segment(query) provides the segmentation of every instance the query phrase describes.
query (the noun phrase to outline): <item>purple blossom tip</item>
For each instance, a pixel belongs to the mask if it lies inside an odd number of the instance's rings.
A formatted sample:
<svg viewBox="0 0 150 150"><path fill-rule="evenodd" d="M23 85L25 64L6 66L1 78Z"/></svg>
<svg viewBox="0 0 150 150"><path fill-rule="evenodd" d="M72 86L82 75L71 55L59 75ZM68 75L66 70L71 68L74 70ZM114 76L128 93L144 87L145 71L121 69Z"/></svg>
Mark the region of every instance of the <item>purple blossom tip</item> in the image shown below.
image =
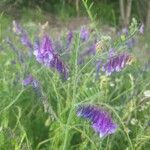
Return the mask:
<svg viewBox="0 0 150 150"><path fill-rule="evenodd" d="M67 44L66 42L67 48L68 48L71 43L73 36L73 32L71 31L69 31L67 37Z"/></svg>
<svg viewBox="0 0 150 150"><path fill-rule="evenodd" d="M36 88L38 85L36 83L37 80L35 79L34 78L32 75L28 75L23 81L24 82L22 82L24 86L26 86L31 85Z"/></svg>
<svg viewBox="0 0 150 150"><path fill-rule="evenodd" d="M112 47L109 49L109 57L113 57L115 54L116 49Z"/></svg>
<svg viewBox="0 0 150 150"><path fill-rule="evenodd" d="M125 27L122 29L122 33L126 35L128 35L128 31L129 32L127 27Z"/></svg>
<svg viewBox="0 0 150 150"><path fill-rule="evenodd" d="M33 47L30 41L26 32L25 32L21 35L20 39L22 43L22 44L31 49L33 49Z"/></svg>
<svg viewBox="0 0 150 150"><path fill-rule="evenodd" d="M100 138L106 137L107 136L116 132L118 126L113 121L109 113L104 110L103 108L99 108L98 106L90 105L85 105L87 106L82 106L78 107L77 111L77 115L80 117L82 117L89 120L92 124L92 126L95 132L99 134Z"/></svg>
<svg viewBox="0 0 150 150"><path fill-rule="evenodd" d="M86 41L89 37L89 33L88 29L87 29L84 27L82 27L80 31L80 37L82 41Z"/></svg>
<svg viewBox="0 0 150 150"><path fill-rule="evenodd" d="M20 25L20 24L15 21L13 21L13 31L19 36L22 43L22 44L31 49L33 49L32 43L31 42L28 36L28 35L23 29Z"/></svg>
<svg viewBox="0 0 150 150"><path fill-rule="evenodd" d="M144 34L144 24L142 23L139 29L139 32L142 34Z"/></svg>
<svg viewBox="0 0 150 150"><path fill-rule="evenodd" d="M31 84L33 80L33 77L30 75L28 76L24 79L22 83L24 83L22 84L26 86Z"/></svg>
<svg viewBox="0 0 150 150"><path fill-rule="evenodd" d="M42 93L39 81L35 79L32 75L28 75L22 82L23 85L26 86L32 86L32 87L38 96L41 96L42 94Z"/></svg>

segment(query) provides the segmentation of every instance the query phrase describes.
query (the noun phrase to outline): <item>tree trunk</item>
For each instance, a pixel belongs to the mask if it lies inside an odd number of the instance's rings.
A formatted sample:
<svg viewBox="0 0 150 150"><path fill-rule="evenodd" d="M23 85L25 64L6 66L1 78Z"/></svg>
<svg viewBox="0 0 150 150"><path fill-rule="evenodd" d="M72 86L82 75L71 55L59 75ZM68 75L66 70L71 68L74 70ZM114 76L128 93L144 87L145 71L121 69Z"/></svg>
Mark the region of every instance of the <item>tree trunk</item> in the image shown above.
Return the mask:
<svg viewBox="0 0 150 150"><path fill-rule="evenodd" d="M79 17L79 0L76 0L76 7L77 17Z"/></svg>
<svg viewBox="0 0 150 150"><path fill-rule="evenodd" d="M120 12L121 18L121 22L123 26L128 26L130 22L131 12L132 4L132 0L125 0L127 1L123 0L119 0L120 6Z"/></svg>
<svg viewBox="0 0 150 150"><path fill-rule="evenodd" d="M125 22L125 26L128 26L130 22L131 11L132 5L132 0L127 0L126 13L125 20L124 24Z"/></svg>
<svg viewBox="0 0 150 150"><path fill-rule="evenodd" d="M121 21L123 23L125 19L125 13L124 0L120 0L120 9Z"/></svg>
<svg viewBox="0 0 150 150"><path fill-rule="evenodd" d="M148 2L148 7L147 14L146 23L147 29L150 29L150 0Z"/></svg>

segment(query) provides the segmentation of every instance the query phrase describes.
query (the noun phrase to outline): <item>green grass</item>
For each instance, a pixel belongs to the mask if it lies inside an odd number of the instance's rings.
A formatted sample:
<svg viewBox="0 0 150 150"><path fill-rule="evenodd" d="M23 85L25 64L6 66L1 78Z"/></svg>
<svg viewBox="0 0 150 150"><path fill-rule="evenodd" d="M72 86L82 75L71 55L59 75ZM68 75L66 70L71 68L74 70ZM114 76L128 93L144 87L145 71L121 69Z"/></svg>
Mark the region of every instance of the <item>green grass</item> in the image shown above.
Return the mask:
<svg viewBox="0 0 150 150"><path fill-rule="evenodd" d="M149 115L150 111L149 97L145 97L143 93L147 90L150 90L150 68L144 69L144 64L146 62L146 57L144 63L140 60L139 54L137 54L136 62L130 65L120 72L119 73L115 73L108 77L104 74L100 74L99 78L95 80L95 67L94 63L97 58L106 59L106 51L98 53L94 56L87 58L85 63L79 66L78 61L79 55L84 47L88 46L88 42L82 43L79 37L79 32L77 31L74 37L71 49L70 59L67 58L63 60L69 67L69 79L64 81L55 70L47 68L36 62L35 57L28 57L26 53L25 54L26 58L23 64L19 62L18 58L14 52L5 41L7 37L10 37L15 46L19 49L19 52L26 52L29 50L21 44L19 39L14 34L11 29L8 29L9 26L5 27L5 24L10 24L1 16L1 28L0 73L0 149L5 150L25 150L23 149L32 150L79 150L88 150L86 149L97 150L149 150L150 144L150 128L148 124L150 119ZM76 114L76 108L81 104L87 104L85 103L99 105L109 110L118 126L118 131L114 134L102 139L94 132L89 122L81 118L78 118ZM22 85L22 81L27 74L32 74L40 83L42 91L42 97L39 96L32 87L25 87ZM112 37L114 42L119 50L119 52L123 50L127 50L123 48L123 41L116 37ZM31 27L26 29L33 40L37 32L38 31ZM128 50L131 53L136 53L137 46L134 50ZM92 41L94 35L90 35L90 40ZM138 35L133 35L141 39L142 37ZM102 33L97 33L100 38ZM145 41L146 42L143 37L142 45ZM16 64L11 63L15 60ZM142 53L146 50L144 49Z"/></svg>

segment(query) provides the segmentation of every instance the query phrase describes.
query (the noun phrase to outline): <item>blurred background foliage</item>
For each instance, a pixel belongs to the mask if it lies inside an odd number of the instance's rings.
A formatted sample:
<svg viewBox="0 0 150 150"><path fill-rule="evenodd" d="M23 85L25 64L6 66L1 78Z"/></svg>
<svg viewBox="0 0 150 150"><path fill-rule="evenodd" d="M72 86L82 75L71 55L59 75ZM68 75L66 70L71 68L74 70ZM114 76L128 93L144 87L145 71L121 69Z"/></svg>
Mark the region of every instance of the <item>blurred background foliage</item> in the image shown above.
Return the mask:
<svg viewBox="0 0 150 150"><path fill-rule="evenodd" d="M44 20L44 21L49 19L48 14L59 17L63 21L65 21L73 17L81 17L86 15L86 12L82 3L82 0L1 0L0 3L0 12L6 15L10 16L14 19L19 19L23 18L23 20L29 19L36 20ZM94 2L94 6L93 13L96 14L98 22L105 24L107 24L113 26L120 25L124 25L129 24L123 22L122 14L121 13L123 9L120 4L123 2L123 4L125 16L127 12L129 15L129 20L133 17L134 17L139 21L144 23L148 22L148 11L150 6L148 6L149 0L97 0L88 0L89 5L90 3ZM128 12L128 8L130 11L130 6L131 8L131 12ZM131 7L129 4L132 3Z"/></svg>

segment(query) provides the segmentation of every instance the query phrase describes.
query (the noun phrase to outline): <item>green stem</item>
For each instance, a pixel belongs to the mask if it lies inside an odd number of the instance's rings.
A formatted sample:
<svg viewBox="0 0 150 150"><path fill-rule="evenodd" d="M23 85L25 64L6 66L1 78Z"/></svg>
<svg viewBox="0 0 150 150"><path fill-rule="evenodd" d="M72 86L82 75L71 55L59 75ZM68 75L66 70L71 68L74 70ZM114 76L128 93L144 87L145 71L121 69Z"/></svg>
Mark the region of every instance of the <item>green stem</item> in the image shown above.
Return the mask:
<svg viewBox="0 0 150 150"><path fill-rule="evenodd" d="M74 44L77 45L77 46L75 50L75 59L74 61L75 67L73 79L73 97L71 107L68 118L66 125L65 133L64 142L62 150L66 150L67 148L67 144L68 146L67 142L69 137L69 130L71 129L68 129L69 124L70 124L73 117L73 111L74 113L73 109L74 111L74 106L76 99L77 80L78 66L78 52L80 39L81 38L77 37L77 42Z"/></svg>
<svg viewBox="0 0 150 150"><path fill-rule="evenodd" d="M96 16L93 15L91 11L92 6L93 8L94 2L92 2L88 7L88 3L87 5L88 1L89 0L82 0L84 6L90 19L93 24L96 31L96 33L98 33L96 20Z"/></svg>

